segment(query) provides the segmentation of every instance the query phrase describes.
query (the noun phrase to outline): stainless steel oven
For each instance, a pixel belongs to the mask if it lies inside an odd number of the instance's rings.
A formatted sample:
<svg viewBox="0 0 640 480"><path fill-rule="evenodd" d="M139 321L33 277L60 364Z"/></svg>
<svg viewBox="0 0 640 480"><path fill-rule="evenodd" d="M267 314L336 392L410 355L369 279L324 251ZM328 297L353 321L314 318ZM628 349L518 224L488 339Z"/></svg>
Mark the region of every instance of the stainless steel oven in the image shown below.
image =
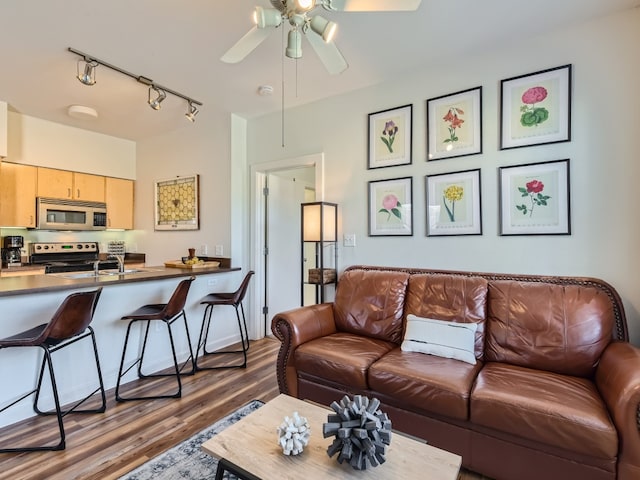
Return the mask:
<svg viewBox="0 0 640 480"><path fill-rule="evenodd" d="M37 228L43 230L76 230L80 231L93 230L106 230L107 215L106 204L102 202L92 202L57 199L40 197L36 199L37 215Z"/></svg>

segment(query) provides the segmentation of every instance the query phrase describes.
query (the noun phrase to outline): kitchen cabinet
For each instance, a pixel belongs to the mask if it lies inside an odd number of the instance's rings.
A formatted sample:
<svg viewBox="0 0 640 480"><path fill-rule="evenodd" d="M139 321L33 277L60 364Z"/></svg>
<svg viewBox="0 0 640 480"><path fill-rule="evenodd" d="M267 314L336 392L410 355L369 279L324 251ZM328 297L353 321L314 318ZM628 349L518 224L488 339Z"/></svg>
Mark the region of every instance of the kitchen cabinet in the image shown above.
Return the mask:
<svg viewBox="0 0 640 480"><path fill-rule="evenodd" d="M132 180L110 177L106 177L105 186L105 195L107 207L107 228L128 229L133 229L134 190L134 181Z"/></svg>
<svg viewBox="0 0 640 480"><path fill-rule="evenodd" d="M0 165L0 226L6 226L31 228L36 226L36 200L37 168L33 166L3 162Z"/></svg>
<svg viewBox="0 0 640 480"><path fill-rule="evenodd" d="M79 200L84 201L105 202L105 176L103 176L42 167L37 167L37 196L42 197Z"/></svg>

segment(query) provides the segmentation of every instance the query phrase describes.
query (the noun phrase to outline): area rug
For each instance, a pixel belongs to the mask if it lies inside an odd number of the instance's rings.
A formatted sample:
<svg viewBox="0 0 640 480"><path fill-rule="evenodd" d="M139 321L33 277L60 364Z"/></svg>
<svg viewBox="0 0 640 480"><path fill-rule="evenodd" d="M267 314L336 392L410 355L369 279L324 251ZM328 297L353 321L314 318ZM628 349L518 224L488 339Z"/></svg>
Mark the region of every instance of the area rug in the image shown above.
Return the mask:
<svg viewBox="0 0 640 480"><path fill-rule="evenodd" d="M162 454L154 458L120 478L120 480L183 480L200 480L214 477L217 466L217 459L201 451L201 445L206 441L245 416L261 407L264 403L258 400L254 400L215 423L209 427Z"/></svg>

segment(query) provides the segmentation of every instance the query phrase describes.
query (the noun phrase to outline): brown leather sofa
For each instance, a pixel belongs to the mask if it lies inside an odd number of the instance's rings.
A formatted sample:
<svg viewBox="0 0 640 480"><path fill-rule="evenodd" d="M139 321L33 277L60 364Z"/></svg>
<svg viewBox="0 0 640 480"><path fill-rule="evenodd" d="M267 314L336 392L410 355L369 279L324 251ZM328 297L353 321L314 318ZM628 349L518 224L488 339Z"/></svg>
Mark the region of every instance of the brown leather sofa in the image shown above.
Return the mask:
<svg viewBox="0 0 640 480"><path fill-rule="evenodd" d="M334 302L304 307L275 315L271 329L282 343L277 362L277 376L281 393L328 404L348 393L379 398L395 429L425 439L427 443L461 455L463 466L494 479L517 480L563 480L640 479L640 349L629 344L625 313L618 293L607 283L597 279L514 275L418 269L355 266L347 269L340 278ZM432 319L477 324L476 336L470 340L476 364L401 349L408 314Z"/></svg>

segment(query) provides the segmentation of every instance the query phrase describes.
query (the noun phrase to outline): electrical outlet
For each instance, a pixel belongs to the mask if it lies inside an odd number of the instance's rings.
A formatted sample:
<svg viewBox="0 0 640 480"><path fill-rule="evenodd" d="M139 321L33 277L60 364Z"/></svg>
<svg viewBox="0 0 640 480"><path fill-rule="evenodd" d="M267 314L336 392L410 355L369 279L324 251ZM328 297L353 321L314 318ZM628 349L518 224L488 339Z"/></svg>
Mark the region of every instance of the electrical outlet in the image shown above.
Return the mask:
<svg viewBox="0 0 640 480"><path fill-rule="evenodd" d="M344 234L343 237L343 243L345 247L355 247L356 245L356 235L354 234Z"/></svg>
<svg viewBox="0 0 640 480"><path fill-rule="evenodd" d="M207 284L209 285L207 286L216 286L217 284L217 279L209 279Z"/></svg>
<svg viewBox="0 0 640 480"><path fill-rule="evenodd" d="M223 246L221 245L215 245L215 255L218 256L222 256L223 254Z"/></svg>
<svg viewBox="0 0 640 480"><path fill-rule="evenodd" d="M202 244L201 246L200 244L199 254L203 256L206 256L208 253L208 247L206 244Z"/></svg>

